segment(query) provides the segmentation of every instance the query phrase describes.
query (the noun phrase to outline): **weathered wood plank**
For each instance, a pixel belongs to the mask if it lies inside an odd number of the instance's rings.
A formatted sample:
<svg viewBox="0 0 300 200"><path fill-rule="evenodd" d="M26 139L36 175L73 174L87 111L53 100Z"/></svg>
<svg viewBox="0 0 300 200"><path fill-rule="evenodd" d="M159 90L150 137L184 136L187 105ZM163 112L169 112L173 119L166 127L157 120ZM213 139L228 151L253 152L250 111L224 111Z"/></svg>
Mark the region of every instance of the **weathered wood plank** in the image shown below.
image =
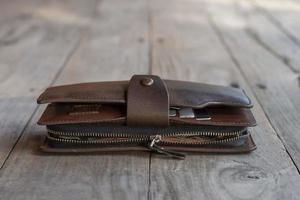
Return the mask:
<svg viewBox="0 0 300 200"><path fill-rule="evenodd" d="M283 2L279 0L250 0L252 1L261 8L269 19L274 23L283 31L296 43L300 46L300 34L299 36L300 28L299 24L300 12L300 5L299 1L286 0L283 4Z"/></svg>
<svg viewBox="0 0 300 200"><path fill-rule="evenodd" d="M297 170L285 150L281 142L270 125L262 109L256 100L242 75L231 59L207 20L203 3L195 0L182 2L183 1L155 1L152 8L153 50L152 72L166 78L199 81L224 85L239 85L244 88L254 101L255 106L254 113L259 125L251 130L254 138L258 146L257 150L250 154L238 155L189 155L185 161L171 160L162 160L156 155L152 155L150 177L150 199L298 199L299 193L300 180ZM221 18L226 17L222 14L228 11L224 3L223 11L218 10ZM210 4L220 3L214 1ZM238 48L240 52L245 51Z"/></svg>
<svg viewBox="0 0 300 200"><path fill-rule="evenodd" d="M251 37L280 59L287 65L291 67L294 71L299 72L300 70L300 45L298 44L286 34L278 24L273 22L268 15L265 10L259 9L255 6L248 0L241 1L237 1L236 5L239 12L239 17L246 19L247 27L245 30L249 35ZM298 28L300 24L300 19L293 23L296 23L298 21L297 26ZM282 2L277 2L277 4L282 4Z"/></svg>
<svg viewBox="0 0 300 200"><path fill-rule="evenodd" d="M0 199L26 199L30 200L51 199L123 199L147 199L149 168L149 153L144 152L127 154L123 155L119 153L87 155L46 155L39 153L38 148L41 143L41 135L45 134L45 128L37 126L36 122L43 109L39 109L38 113L33 118L16 147L0 172ZM95 6L96 10L94 19L85 32L81 44L68 63L55 84L88 81L120 79L128 79L134 73L148 73L148 21L146 1L116 0L106 0Z"/></svg>
<svg viewBox="0 0 300 200"><path fill-rule="evenodd" d="M299 130L300 126L299 122L300 114L300 97L298 79L298 75L291 70L272 54L265 49L245 32L247 25L244 20L237 15L230 0L226 0L227 4L225 6L221 4L210 4L211 6L210 12L214 21L220 32L220 37L222 37L240 68L246 76L246 78L258 99L273 126L283 142L288 152L289 152L299 169L300 163L300 139Z"/></svg>
<svg viewBox="0 0 300 200"><path fill-rule="evenodd" d="M0 169L4 162L24 128L29 119L36 108L35 97L54 79L77 44L79 40L79 34L77 26L69 26L63 23L57 24L44 20L39 17L34 15L32 10L30 11L31 2L27 1L27 6L28 10L23 9L21 5L14 7L15 3L11 1L1 2L0 11L0 100Z"/></svg>

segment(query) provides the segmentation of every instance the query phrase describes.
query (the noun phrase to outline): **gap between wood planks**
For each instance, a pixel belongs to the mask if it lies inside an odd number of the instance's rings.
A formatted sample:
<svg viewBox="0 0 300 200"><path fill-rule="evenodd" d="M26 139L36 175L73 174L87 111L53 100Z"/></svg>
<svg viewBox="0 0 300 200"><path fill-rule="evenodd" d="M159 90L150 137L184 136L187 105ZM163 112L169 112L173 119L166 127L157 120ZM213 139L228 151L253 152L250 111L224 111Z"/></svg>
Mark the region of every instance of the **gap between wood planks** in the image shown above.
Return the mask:
<svg viewBox="0 0 300 200"><path fill-rule="evenodd" d="M0 37L0 68L1 73L0 77L1 81L0 90L1 101L0 105L1 119L0 127L1 131L0 152L0 168L23 130L36 107L35 99L38 94L50 83L68 55L75 45L78 39L77 27L58 24L53 29L53 23L39 18L19 9L15 8L10 14L6 16L1 12L2 17L0 21L1 26ZM9 10L5 2L1 10ZM67 42L65 45L61 44L65 41Z"/></svg>
<svg viewBox="0 0 300 200"><path fill-rule="evenodd" d="M209 20L208 20L211 25L213 29L216 33L220 40L222 44L228 52L229 55L232 60L242 75L247 84L250 85L246 75L244 74L243 70L241 70L240 64L235 58L231 50L228 46L224 40L222 33L219 31L215 24L211 19L212 18L208 17ZM269 115L265 115L268 120L269 123L272 127L273 131L274 131L284 147L286 152L296 168L299 174L300 174L299 168L297 166L293 158L288 151L282 139L275 129L268 116ZM263 108L263 106L260 101L259 99L251 87L249 87L256 99L260 106Z"/></svg>
<svg viewBox="0 0 300 200"><path fill-rule="evenodd" d="M151 1L148 1L147 4L147 15L148 21L147 19L148 25L148 38L149 42L148 57L148 72L151 76L152 73L153 61L153 44L154 40L153 35L153 21L151 9L150 4ZM151 193L150 195L151 187L151 166L152 156L152 152L149 152L149 156L148 177L148 184L147 199L150 200L151 198Z"/></svg>
<svg viewBox="0 0 300 200"><path fill-rule="evenodd" d="M152 155L151 166L151 198L178 199L178 198L191 199L203 198L208 199L277 199L297 196L294 186L299 184L299 174L287 153L282 143L271 126L259 104L255 102L254 112L260 125L252 129L258 146L258 150L249 155L241 155L219 156L204 155L190 156L183 162L168 160L165 165L156 155ZM256 89L257 79L251 80L251 87L246 81L229 56L226 49L212 29L207 20L203 10L204 6L196 1L171 1L157 1L154 5L153 17L155 42L153 55L154 59L153 72L169 78L183 79L228 85L234 81L242 84L254 101L256 100L249 87ZM254 76L250 69L246 71L248 63L256 73L260 72L258 65L254 65L248 62L255 63L255 49L264 54L268 54L249 38L240 28L236 33L226 35L226 42L233 42L237 47L237 51L245 51L243 55L235 51L235 56L241 56L244 73ZM212 10L214 15L219 17L213 19L220 27L231 33L236 31L232 29L226 29L226 22L230 23L237 16L231 16L232 6L225 5ZM266 55L268 59L272 59L272 63L277 64L277 68L281 67L273 56ZM266 59L262 55L259 59ZM250 43L249 51L246 50ZM262 73L267 73L265 69ZM256 172L261 170L261 174ZM230 45L231 49L235 47Z"/></svg>
<svg viewBox="0 0 300 200"><path fill-rule="evenodd" d="M148 11L147 15L148 19L147 21L148 25L148 38L149 42L148 57L149 66L148 67L148 72L151 76L152 73L153 57L153 26L152 11L151 13L150 2L152 1L148 1L147 6L147 10L148 8L147 13Z"/></svg>
<svg viewBox="0 0 300 200"><path fill-rule="evenodd" d="M284 35L291 41L293 42L293 45L298 46L296 47L300 48L300 40L284 26L283 25L271 12L259 5L258 4L257 0L247 0L255 9L255 10L263 15L272 24ZM300 88L300 74L299 63L291 63L291 61L290 57L281 54L274 49L260 38L256 33L252 32L249 29L249 36L251 37L259 43L268 51L278 58L279 59L286 65L295 73L298 75L298 84ZM298 4L300 2L294 2ZM299 49L297 52L300 51Z"/></svg>
<svg viewBox="0 0 300 200"><path fill-rule="evenodd" d="M270 21L272 23L279 29L289 37L293 42L299 46L300 46L300 42L298 38L296 37L285 28L280 21L279 21L266 9L259 6L257 0L249 0L256 8L259 11L267 17Z"/></svg>
<svg viewBox="0 0 300 200"><path fill-rule="evenodd" d="M270 14L267 10L260 7L255 3L255 0L246 0L254 7L255 11L260 13L272 24L290 40L296 45L300 48L300 43L298 39L290 33L289 32L281 23ZM283 62L286 65L295 73L299 74L299 70L292 65L289 58L279 53L260 38L255 32L250 29L245 30L249 35L251 37L258 43L268 51ZM237 1L235 1L236 10L238 10L239 6Z"/></svg>
<svg viewBox="0 0 300 200"><path fill-rule="evenodd" d="M129 197L140 195L143 199L147 198L148 183L147 178L149 174L148 169L149 153L142 154L140 153L123 156L121 160L118 156L110 155L104 156L98 159L87 156L77 157L61 157L57 156L45 157L22 151L31 143L31 136L41 134L34 129L43 130L35 125L35 118L33 118L30 125L27 128L2 171L3 180L1 189L5 191L3 195L14 197L22 194L22 198L33 198L42 193L48 197L52 195L61 197L65 192L79 189L74 180L78 180L78 184L82 184L81 188L85 187L93 191L89 193L91 197L105 195L103 196L120 197L125 198L126 192ZM88 36L84 36L84 44L77 46L77 51L73 54L72 58L65 61L64 69L55 84L62 84L72 82L87 81L97 81L97 79L115 79L117 74L120 78L128 78L132 72L148 73L148 39L144 42L144 38L147 38L147 21L144 13L144 2L136 1L137 2L129 1L125 2L123 1L107 1L102 4L101 8L102 16L96 19L97 24L102 24L95 27ZM65 170L72 171L67 169L64 165L69 162L78 164L74 168L73 175L66 180L59 175ZM22 180L24 184L34 179L36 184L29 185L23 188ZM60 169L55 170L56 165L56 161L61 161ZM46 181L40 176L39 172L45 176L49 176ZM88 170L80 167L84 164L87 164ZM123 27L129 25L129 29L124 31ZM94 185L90 185L91 179L95 180ZM102 172L99 172L99 165L103 168ZM120 59L110 59L117 56ZM37 145L37 142L32 141L32 144ZM43 170L44 167L49 167L48 170ZM104 20L108 18L113 19L110 21ZM134 23L131 22L132 18L136 20ZM89 69L82 68L89 65ZM33 161L37 163L31 167ZM106 164L110 165L106 171ZM37 177L32 179L31 174ZM90 178L89 182L84 181L88 178ZM121 70L122 66L127 72ZM10 182L4 180L13 180L17 180ZM74 197L79 199L79 194ZM91 161L90 165L85 161ZM124 49L129 51L123 53ZM122 13L118 14L121 9ZM125 172L122 171L124 166ZM68 197L72 197L71 193ZM129 50L125 47L130 47ZM60 181L56 182L58 178Z"/></svg>
<svg viewBox="0 0 300 200"><path fill-rule="evenodd" d="M273 49L262 40L255 32L250 29L245 29L246 33L259 45L263 47L265 50L269 52L277 58L282 61L282 63L286 65L292 71L296 74L298 75L298 81L299 79L299 71L292 66L289 62L289 58L282 56ZM257 1L255 0L250 0L251 4L255 7L255 10L260 12L261 13L277 28L291 40L300 48L300 43L296 37L295 37L291 34L282 26L280 22L273 18L271 14L255 5L254 1ZM230 56L236 65L243 75L246 81L249 83L246 77L247 77L242 71L241 67L239 63L235 58L232 51L230 49L226 43L221 32L220 32L215 24L214 23L214 28L223 45L226 47ZM300 174L300 170L292 156L288 150L282 138L275 129L274 125L272 124L270 119L268 115L266 115L267 118L274 131L276 132L278 138L281 140L284 147L287 153L294 164L299 174ZM239 7L238 2L239 1L235 0L234 3L236 11L239 12ZM252 91L258 102L262 108L263 108L262 104L257 96L251 88ZM213 24L212 20L209 22Z"/></svg>
<svg viewBox="0 0 300 200"><path fill-rule="evenodd" d="M296 33L294 32L289 30L289 25L284 25L284 22L280 18L280 16L276 16L276 13L272 13L272 11L267 8L263 6L264 4L261 5L261 2L256 0L247 0L248 3L252 5L252 7L254 7L256 11L263 15L270 23L271 24L277 28L282 34L282 35L278 37L282 37L282 39L277 41L279 42L284 41L285 45L282 49L283 49L288 45L292 46L290 47L289 53L295 57L290 57L292 56L285 54L287 53L282 53L281 49L278 49L272 47L272 45L267 42L264 41L260 36L255 33L251 32L249 32L250 36L252 37L263 46L270 52L275 56L282 60L283 63L288 66L291 70L297 74L298 74L298 84L300 87L300 70L299 66L300 63L297 57L299 57L300 51L299 46L300 48L300 37L294 34ZM296 19L300 17L299 12L291 15ZM293 5L294 4L300 6L300 5L298 1L292 1ZM287 1L287 2L291 2L291 1ZM284 35L284 37L281 36Z"/></svg>
<svg viewBox="0 0 300 200"><path fill-rule="evenodd" d="M250 85L248 80L239 65L239 63L235 58L230 49L226 44L224 40L223 36L214 24L213 25L211 20L209 20L210 25L214 30L216 33L216 34L221 42L222 46L228 51L230 59L233 61L236 66L236 67L241 74L242 74L242 78L246 81L247 85L249 85L249 88L251 88L251 92L255 94L251 86ZM273 125L272 128L271 126L273 132L274 131L276 134L276 136L279 140L281 145L285 148L285 152L288 154L287 159L289 159L293 162L293 166L298 170L291 156L287 150L277 132L278 131L275 131ZM150 157L149 166L149 187L151 190L151 181L152 171L151 167L152 163L152 157ZM150 56L151 63L153 63L153 57L152 55L153 53L151 53L151 58ZM151 199L150 192L152 191L148 191L148 199ZM154 39L153 41L153 36L152 34L151 44L153 47ZM151 64L151 73L153 72L152 68L154 67L153 64ZM267 118L269 124L271 125L270 120L271 119ZM255 95L255 99L258 99L257 96L258 95ZM152 28L153 31L153 24L151 24ZM150 20L148 21L152 23L152 20ZM296 169L295 172L295 173L299 173L299 171L296 172ZM151 49L151 52L154 50L152 49ZM258 101L260 105L262 104ZM209 16L206 17L209 18Z"/></svg>
<svg viewBox="0 0 300 200"><path fill-rule="evenodd" d="M73 48L66 57L64 61L59 69L55 75L49 86L52 86L58 78L62 72L63 70L67 65L72 56L76 51L79 47L81 43L83 38L83 34L81 33L79 40L76 42ZM5 159L0 167L0 170L4 167L7 161L14 150L19 141L26 129L27 129L30 122L37 112L39 107L41 106L37 105L28 119L21 132L10 150Z"/></svg>
<svg viewBox="0 0 300 200"><path fill-rule="evenodd" d="M214 21L211 16L210 13L206 12L207 17L209 23L215 32L219 39L222 45L224 46L228 53L231 59L234 63L246 82L249 86L251 85L246 75L241 67L241 66L240 62L236 59L234 54L231 49L227 44L224 37L223 33L219 29L219 28ZM249 31L245 31L250 38L252 38L254 42L255 42L273 55L277 58L282 61L282 63L286 65L290 70L298 74L298 71L294 70L291 66L284 62L281 57L278 56L271 48L266 45L254 35L248 30ZM287 154L293 163L298 172L298 174L300 174L300 170L297 165L293 157L288 150L286 145L282 138L274 126L269 117L266 113L265 115L266 117L273 130L276 134L278 138L281 142ZM252 87L249 87L251 91L255 97L257 101L263 109L265 113L263 104L262 104L260 99L255 92ZM235 9L238 10L237 0L234 0Z"/></svg>
<svg viewBox="0 0 300 200"><path fill-rule="evenodd" d="M151 37L148 39L152 42L150 42L149 49L149 66L151 66L151 69L149 67L149 73L152 73L152 66L153 68L152 63L152 53L153 37L151 40L150 39L152 36L152 31L153 27L151 29L150 26L153 26L152 24L151 15L152 14L148 14L150 15L149 19L149 30L148 30ZM148 188L150 188L151 182L150 183L151 179L150 181L151 173L151 160L152 158L150 154L149 159L149 179ZM66 65L67 62L68 64L69 56L68 59L65 60L65 64L61 67L58 73L61 73ZM77 49L80 45L78 43ZM60 75L58 74L57 74L56 78ZM76 49L74 49L73 52L73 54L75 50L76 52ZM148 193L151 192L148 189ZM148 194L148 198L150 198L149 195L150 194ZM21 134L21 135L23 134L23 130ZM71 54L70 57L72 57ZM26 124L25 128L27 126ZM29 119L28 121L30 121Z"/></svg>

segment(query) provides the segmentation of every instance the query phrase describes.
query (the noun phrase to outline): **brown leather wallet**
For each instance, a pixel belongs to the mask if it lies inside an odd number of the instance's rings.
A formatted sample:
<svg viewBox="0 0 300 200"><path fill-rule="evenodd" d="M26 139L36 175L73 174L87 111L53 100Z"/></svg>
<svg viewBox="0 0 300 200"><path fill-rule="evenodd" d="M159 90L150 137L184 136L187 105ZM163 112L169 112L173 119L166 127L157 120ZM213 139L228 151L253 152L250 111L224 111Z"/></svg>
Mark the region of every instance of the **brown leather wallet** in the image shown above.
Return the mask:
<svg viewBox="0 0 300 200"><path fill-rule="evenodd" d="M66 153L71 152L121 151L128 150L149 150L175 158L184 158L186 152L231 153L249 152L256 148L247 127L255 126L256 122L250 109L253 105L242 89L191 82L168 80L163 80L153 75L134 75L130 81L120 81L85 83L52 87L43 92L38 99L39 104L49 103L37 124L47 126L47 135L41 150L48 152Z"/></svg>

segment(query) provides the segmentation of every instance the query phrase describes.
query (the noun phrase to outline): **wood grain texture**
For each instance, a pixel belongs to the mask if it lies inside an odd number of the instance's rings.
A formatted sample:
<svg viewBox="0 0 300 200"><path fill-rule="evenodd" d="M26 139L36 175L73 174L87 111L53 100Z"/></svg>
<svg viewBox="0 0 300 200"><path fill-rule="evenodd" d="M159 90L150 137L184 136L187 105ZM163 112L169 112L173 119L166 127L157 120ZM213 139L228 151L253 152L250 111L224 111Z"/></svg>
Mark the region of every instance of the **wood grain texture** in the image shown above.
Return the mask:
<svg viewBox="0 0 300 200"><path fill-rule="evenodd" d="M71 27L65 24L54 24L50 21L46 21L33 14L35 10L30 7L30 2L26 5L26 9L20 5L13 7L14 2L5 2L1 3L0 10L0 81L0 149L0 169L4 162L24 128L29 119L36 108L35 98L44 88L50 84L60 70L79 41L79 36L78 27Z"/></svg>
<svg viewBox="0 0 300 200"><path fill-rule="evenodd" d="M235 155L189 155L184 161L172 160L162 160L158 155L152 155L150 170L150 199L278 199L297 199L299 195L300 178L297 170L269 122L262 109L255 99L249 86L221 43L216 33L209 23L205 13L204 4L198 1L184 1L157 1L153 4L151 13L153 49L152 73L160 75L165 78L198 81L226 85L239 85L244 88L254 101L255 106L254 113L259 125L251 130L258 149L251 154ZM227 8L227 3L216 15L231 21L235 19L222 15ZM223 2L210 1L211 4L218 4Z"/></svg>
<svg viewBox="0 0 300 200"><path fill-rule="evenodd" d="M300 29L299 23L300 11L300 2L296 0L287 0L283 2L279 0L250 0L252 1L262 10L269 19L271 21L282 31L287 35L298 45L300 45L300 37L299 33Z"/></svg>
<svg viewBox="0 0 300 200"><path fill-rule="evenodd" d="M297 86L298 54L297 31L298 15L296 11L288 15L287 5L278 6L279 1L275 0L260 2L256 1L212 0L166 0L162 1L130 0L74 0L48 1L32 0L28 1L15 0L0 2L0 129L0 161L3 166L0 172L0 199L14 200L73 199L247 199L299 199L300 178L295 163L299 168L299 90ZM245 89L255 104L254 113L259 125L251 130L258 149L251 154L233 155L190 155L183 161L162 158L158 155L144 152L132 153L107 153L87 155L44 155L38 149L43 140L46 128L35 125L45 106L41 106L35 114L35 98L46 86L90 81L128 79L134 74L145 74L149 72L160 75L164 78L196 81L229 86L239 86ZM257 11L252 3L262 9ZM15 143L21 134L21 138Z"/></svg>
<svg viewBox="0 0 300 200"><path fill-rule="evenodd" d="M274 22L273 20L270 20L270 16L262 9L257 7L254 3L248 0L240 0L235 3L236 4L237 14L239 18L244 19L247 24L247 28L245 30L256 42L261 44L264 48L273 54L281 60L287 65L295 72L300 72L300 45L296 43L294 39L287 35L285 31L278 27L278 22ZM300 20L296 20L295 24L296 24L297 28L300 24Z"/></svg>
<svg viewBox="0 0 300 200"><path fill-rule="evenodd" d="M142 153L117 153L86 155L88 154L78 155L47 155L39 152L39 147L44 139L41 136L45 134L45 128L36 125L36 122L43 109L39 109L39 111L32 120L14 151L0 172L1 179L0 182L0 199L25 200L23 199L34 200L63 199L63 200L100 199L146 199L148 186L148 166L149 158L148 154Z"/></svg>
<svg viewBox="0 0 300 200"><path fill-rule="evenodd" d="M44 107L43 105L30 122L18 144L0 172L0 199L23 200L60 199L80 200L85 199L147 199L149 168L149 153L144 152L134 153L115 153L88 155L49 155L41 154L38 148L42 141L41 136L45 134L45 127L36 126L36 122ZM148 73L148 41L147 36L148 21L146 1L110 0L101 2L93 7L93 16L85 26L81 43L58 78L56 84L105 80L129 79L133 73Z"/></svg>
<svg viewBox="0 0 300 200"><path fill-rule="evenodd" d="M148 4L144 1L126 1L114 0L110 2L100 2L97 8L98 10L94 15L93 20L85 31L85 36L80 47L68 64L68 66L55 84L65 84L69 83L93 81L126 80L130 79L133 74L148 74L149 62L148 54L149 49L148 32Z"/></svg>
<svg viewBox="0 0 300 200"><path fill-rule="evenodd" d="M226 0L227 4L210 4L210 12L214 22L220 32L220 35L229 49L233 57L241 69L268 117L272 125L278 133L286 148L292 157L298 168L300 165L300 139L299 130L300 126L299 122L300 114L300 98L298 78L298 74L294 73L289 67L285 65L277 58L249 36L245 31L247 25L244 20L237 15L232 5L230 0Z"/></svg>

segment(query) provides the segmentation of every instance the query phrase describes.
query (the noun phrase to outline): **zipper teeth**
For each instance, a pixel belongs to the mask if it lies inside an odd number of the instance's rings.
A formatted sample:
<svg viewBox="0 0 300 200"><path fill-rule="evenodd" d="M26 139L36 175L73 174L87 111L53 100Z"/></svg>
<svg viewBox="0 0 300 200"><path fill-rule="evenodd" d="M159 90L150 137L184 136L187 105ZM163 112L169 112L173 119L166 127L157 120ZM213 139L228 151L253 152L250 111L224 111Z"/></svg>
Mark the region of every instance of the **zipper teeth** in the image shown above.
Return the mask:
<svg viewBox="0 0 300 200"><path fill-rule="evenodd" d="M240 136L241 135L237 135L234 137L224 139L208 141L204 141L198 142L197 141L191 142L175 142L163 141L162 139L162 143L167 144L172 144L177 145L175 144L182 145L203 145L218 144L232 142L238 140L239 140Z"/></svg>
<svg viewBox="0 0 300 200"><path fill-rule="evenodd" d="M161 142L165 144L173 144L190 145L199 145L216 144L221 144L235 141L239 139L240 137L240 135L235 135L237 136L229 138L218 140L205 141L197 142L199 141L187 142L171 142L162 140Z"/></svg>
<svg viewBox="0 0 300 200"><path fill-rule="evenodd" d="M49 136L46 137L52 140L54 140L58 142L70 143L77 144L116 144L130 142L145 142L149 140L150 139L140 138L120 139L116 141L117 140L107 141L97 141L81 140L69 139L57 138ZM193 142L171 142L162 140L159 142L158 143L168 144L172 144L177 145L175 144L188 145L203 145L218 144L232 142L238 140L240 137L240 135L236 135L235 137L225 139L209 141Z"/></svg>
<svg viewBox="0 0 300 200"><path fill-rule="evenodd" d="M80 137L86 136L91 137L117 137L136 138L149 138L149 136L135 134L115 133L107 133L87 132L84 133L80 132L71 132L57 131L47 128L48 133L54 134L60 136ZM240 131L226 132L222 132L218 133L210 131L201 131L197 132L193 131L186 131L178 133L178 132L163 134L162 135L163 137L170 136L196 136L194 135L201 136L222 136L220 137L227 136L233 136L238 135L244 131L245 130L238 130Z"/></svg>
<svg viewBox="0 0 300 200"><path fill-rule="evenodd" d="M82 140L70 139L58 138L52 137L48 135L47 138L51 138L49 139L54 140L61 142L69 143L84 144L114 144L126 142L139 142L148 141L148 138L146 141L146 138L133 138L113 140L109 141L87 140Z"/></svg>
<svg viewBox="0 0 300 200"><path fill-rule="evenodd" d="M59 142L78 144L115 144L126 143L143 142L147 142L151 136L134 135L134 138L132 135L126 134L103 133L99 134L100 133L89 133L71 132L67 132L68 135L66 136L66 132L56 131L49 129L48 130L49 133L57 135L60 137L71 137L69 138L59 138L53 137L48 135L47 137L52 140ZM162 140L158 143L171 144L179 144L200 145L217 144L230 142L238 140L243 130L241 131L218 133L217 135L216 133L207 131L203 132L193 132L187 131L180 133L171 133L162 135ZM233 136L230 138L222 139L218 140L204 141L185 142L185 141L180 142L176 142L172 141L173 142L163 140L164 138L170 136L221 136L219 137L228 136ZM88 133L88 137L122 137L127 139L120 139L104 141L94 140L81 140L75 137L86 136Z"/></svg>

